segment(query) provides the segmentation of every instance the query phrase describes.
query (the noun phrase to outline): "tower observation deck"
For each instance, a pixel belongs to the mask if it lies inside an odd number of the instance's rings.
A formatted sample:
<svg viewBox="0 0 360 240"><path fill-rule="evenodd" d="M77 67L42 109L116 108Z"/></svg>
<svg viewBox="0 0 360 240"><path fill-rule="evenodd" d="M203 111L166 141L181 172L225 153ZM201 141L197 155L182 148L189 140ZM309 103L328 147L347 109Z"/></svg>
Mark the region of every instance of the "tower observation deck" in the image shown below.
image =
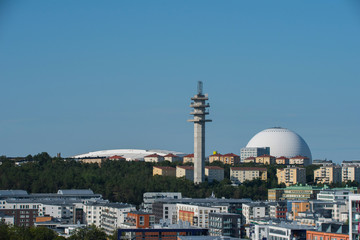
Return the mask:
<svg viewBox="0 0 360 240"><path fill-rule="evenodd" d="M200 80L198 83L198 92L195 96L190 99L193 101L190 106L194 110L189 114L194 115L193 119L187 120L190 122L194 122L194 183L200 183L204 181L205 177L204 167L205 167L205 122L211 122L212 120L204 118L210 113L206 109L211 106L205 102L209 99L207 94L204 95L202 92L203 85Z"/></svg>

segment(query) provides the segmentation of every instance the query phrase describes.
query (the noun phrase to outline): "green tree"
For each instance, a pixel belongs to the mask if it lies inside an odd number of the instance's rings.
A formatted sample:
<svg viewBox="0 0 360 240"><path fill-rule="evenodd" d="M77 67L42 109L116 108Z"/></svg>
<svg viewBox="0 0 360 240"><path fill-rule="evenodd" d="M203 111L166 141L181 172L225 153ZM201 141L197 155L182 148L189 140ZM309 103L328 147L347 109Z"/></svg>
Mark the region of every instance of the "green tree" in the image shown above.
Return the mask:
<svg viewBox="0 0 360 240"><path fill-rule="evenodd" d="M69 239L70 240L106 240L107 238L107 236L105 232L101 229L93 225L77 230Z"/></svg>

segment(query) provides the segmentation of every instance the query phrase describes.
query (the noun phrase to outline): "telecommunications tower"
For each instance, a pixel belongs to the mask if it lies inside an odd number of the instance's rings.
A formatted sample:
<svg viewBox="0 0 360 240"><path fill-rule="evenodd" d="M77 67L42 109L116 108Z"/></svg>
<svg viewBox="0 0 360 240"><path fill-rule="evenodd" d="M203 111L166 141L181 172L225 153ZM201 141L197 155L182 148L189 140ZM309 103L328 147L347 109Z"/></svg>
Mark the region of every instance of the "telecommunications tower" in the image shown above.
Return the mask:
<svg viewBox="0 0 360 240"><path fill-rule="evenodd" d="M194 183L198 184L205 180L205 174L204 170L205 164L205 123L213 121L209 119L205 119L205 116L209 114L209 112L205 110L211 106L206 102L208 99L208 95L202 93L203 89L203 84L200 80L198 83L198 91L196 95L190 99L193 101L190 106L194 110L189 114L194 115L194 119L188 120L190 122L194 122Z"/></svg>

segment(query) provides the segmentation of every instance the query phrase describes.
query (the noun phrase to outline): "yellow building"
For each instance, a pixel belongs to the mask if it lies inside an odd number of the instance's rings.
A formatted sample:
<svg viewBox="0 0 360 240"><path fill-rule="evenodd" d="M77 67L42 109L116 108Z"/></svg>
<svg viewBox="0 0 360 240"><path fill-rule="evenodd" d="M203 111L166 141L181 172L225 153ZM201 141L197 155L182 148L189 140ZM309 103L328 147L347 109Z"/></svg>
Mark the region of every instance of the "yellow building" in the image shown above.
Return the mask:
<svg viewBox="0 0 360 240"><path fill-rule="evenodd" d="M223 155L219 153L215 153L215 154L209 156L209 162L211 163L215 161L221 161L222 163L223 159Z"/></svg>
<svg viewBox="0 0 360 240"><path fill-rule="evenodd" d="M188 163L189 162L194 163L194 154L189 154L183 157L183 163Z"/></svg>
<svg viewBox="0 0 360 240"><path fill-rule="evenodd" d="M273 189L268 189L268 201L279 201L282 196L282 195L284 191L284 189L279 188L275 188Z"/></svg>
<svg viewBox="0 0 360 240"><path fill-rule="evenodd" d="M176 169L172 167L164 166L153 166L153 176L157 175L164 176L174 176L175 178L176 174Z"/></svg>
<svg viewBox="0 0 360 240"><path fill-rule="evenodd" d="M305 184L306 182L306 170L305 168L293 167L286 167L288 168L278 169L276 175L278 180L278 184L284 183L287 187L288 186L296 184Z"/></svg>
<svg viewBox="0 0 360 240"><path fill-rule="evenodd" d="M323 166L318 169L314 170L314 182L317 184L324 184L337 183L341 181L341 168L338 166L333 166Z"/></svg>
<svg viewBox="0 0 360 240"><path fill-rule="evenodd" d="M243 162L244 163L255 163L256 158L254 157L247 157L249 158L245 158Z"/></svg>
<svg viewBox="0 0 360 240"><path fill-rule="evenodd" d="M99 165L100 168L101 166L101 164L105 161L107 160L104 158L82 158L84 159L79 159L80 162L85 163L95 163Z"/></svg>
<svg viewBox="0 0 360 240"><path fill-rule="evenodd" d="M266 181L267 179L267 169L265 168L251 167L233 167L231 168L230 169L230 180L233 182L237 184L243 183L245 181L251 181L259 178L260 179Z"/></svg>
<svg viewBox="0 0 360 240"><path fill-rule="evenodd" d="M310 210L310 206L309 202L305 201L300 201L302 202L298 201L300 202L292 202L292 207L291 211L293 218L293 220L296 220L296 218L300 212L305 212Z"/></svg>
<svg viewBox="0 0 360 240"><path fill-rule="evenodd" d="M355 181L360 182L360 167L358 166L343 166L342 169L342 182L353 181Z"/></svg>
<svg viewBox="0 0 360 240"><path fill-rule="evenodd" d="M276 161L275 161L277 165L288 165L289 163L289 159L283 156L281 157L276 158Z"/></svg>
<svg viewBox="0 0 360 240"><path fill-rule="evenodd" d="M229 164L233 165L241 163L240 162L240 156L237 155L232 153L227 153L229 154L226 154L222 156L223 162L225 164Z"/></svg>
<svg viewBox="0 0 360 240"><path fill-rule="evenodd" d="M184 177L189 180L192 181L194 181L194 167L192 166L177 166L176 169L176 176L177 178Z"/></svg>
<svg viewBox="0 0 360 240"><path fill-rule="evenodd" d="M260 164L270 165L271 164L275 164L276 160L277 159L273 156L265 154L266 155L262 155L255 158L255 163Z"/></svg>
<svg viewBox="0 0 360 240"><path fill-rule="evenodd" d="M307 157L302 156L298 155L298 156L293 157L289 159L289 164L292 165L302 165L306 166L310 165L310 159Z"/></svg>

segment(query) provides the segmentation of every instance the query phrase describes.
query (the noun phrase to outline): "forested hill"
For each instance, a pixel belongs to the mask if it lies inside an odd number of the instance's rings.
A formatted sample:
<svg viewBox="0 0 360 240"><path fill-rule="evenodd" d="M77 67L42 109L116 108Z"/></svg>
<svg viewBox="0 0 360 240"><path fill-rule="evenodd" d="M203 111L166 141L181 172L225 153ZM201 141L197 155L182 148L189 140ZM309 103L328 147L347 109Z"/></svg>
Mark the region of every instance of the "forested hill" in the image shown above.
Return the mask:
<svg viewBox="0 0 360 240"><path fill-rule="evenodd" d="M264 182L257 180L245 183L238 187L231 186L228 178L220 182L209 183L205 182L199 185L195 185L190 181L173 177L152 176L152 163L140 162L112 161L107 161L102 164L101 168L96 164L85 164L74 161L51 157L46 153L42 153L37 155L27 157L30 162L17 166L10 160L5 157L1 157L2 164L0 167L0 189L22 189L32 193L55 193L59 189L91 189L96 193L102 194L104 198L113 201L124 202L139 205L142 201L143 192L171 191L182 192L183 196L198 198L209 197L213 191L216 197L237 198L267 199L267 189L273 187L277 187L276 180L274 179Z"/></svg>

